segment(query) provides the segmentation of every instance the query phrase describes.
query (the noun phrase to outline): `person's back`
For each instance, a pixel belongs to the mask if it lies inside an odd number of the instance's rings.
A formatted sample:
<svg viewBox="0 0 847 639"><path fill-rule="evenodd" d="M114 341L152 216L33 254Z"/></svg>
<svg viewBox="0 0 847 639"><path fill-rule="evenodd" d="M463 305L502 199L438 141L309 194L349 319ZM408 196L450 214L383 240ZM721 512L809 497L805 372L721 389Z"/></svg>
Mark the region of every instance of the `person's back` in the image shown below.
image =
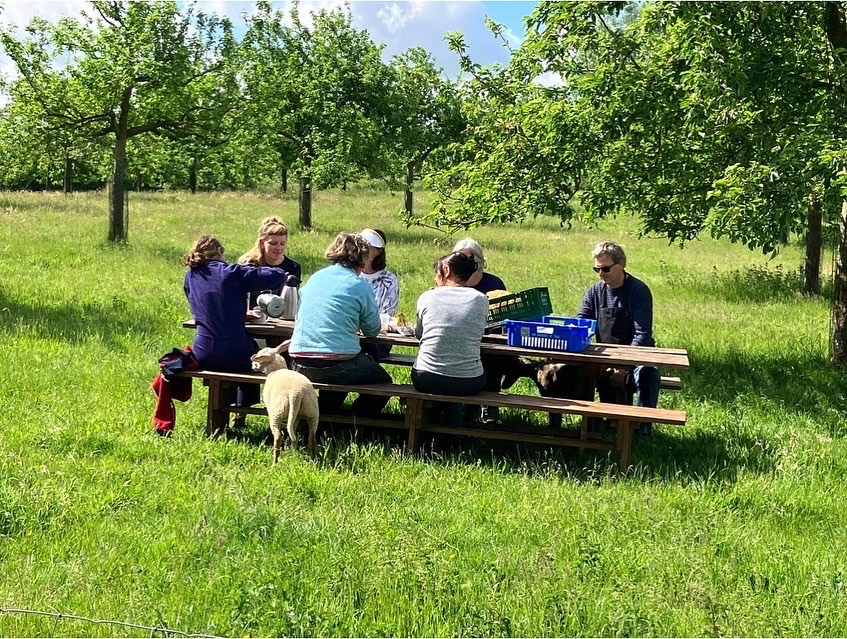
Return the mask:
<svg viewBox="0 0 847 639"><path fill-rule="evenodd" d="M420 341L418 353L412 368L411 379L415 388L421 392L457 396L478 394L484 389L487 377L481 361L480 347L488 312L488 301L486 296L470 287L468 279L478 271L474 257L456 251L435 262L436 288L426 291L418 298L415 333ZM441 406L445 413L445 422L454 426L461 425L463 418L463 404L448 403Z"/></svg>
<svg viewBox="0 0 847 639"><path fill-rule="evenodd" d="M331 265L313 274L302 289L300 307L289 351L292 359L292 370L304 375L314 383L357 384L390 383L391 376L360 348L358 331L371 338L379 333L381 324L373 291L368 283L358 277L369 245L359 236L341 232L327 249L325 256ZM353 413L373 415L380 413L389 397L361 395L353 403ZM321 390L318 396L322 413L334 413L341 409L346 393Z"/></svg>
<svg viewBox="0 0 847 639"><path fill-rule="evenodd" d="M480 355L480 344L484 331L488 308L488 298L471 287L451 287L443 286L428 290L420 296L417 306L419 349L415 364L416 369L442 375L454 377L476 377L483 373Z"/></svg>
<svg viewBox="0 0 847 639"><path fill-rule="evenodd" d="M193 348L201 367L237 372L250 370L250 357L255 351L255 345L244 326L244 294L258 286L276 286L285 279L285 271L271 267L258 267L228 264L222 260L215 259L203 264L191 267L185 275L185 293L197 328Z"/></svg>
<svg viewBox="0 0 847 639"><path fill-rule="evenodd" d="M333 264L313 274L301 290L300 308L290 349L290 354L356 354L361 350L357 333L361 328L364 335L371 337L379 333L380 321L371 287L366 281L359 278L353 270L339 264Z"/></svg>

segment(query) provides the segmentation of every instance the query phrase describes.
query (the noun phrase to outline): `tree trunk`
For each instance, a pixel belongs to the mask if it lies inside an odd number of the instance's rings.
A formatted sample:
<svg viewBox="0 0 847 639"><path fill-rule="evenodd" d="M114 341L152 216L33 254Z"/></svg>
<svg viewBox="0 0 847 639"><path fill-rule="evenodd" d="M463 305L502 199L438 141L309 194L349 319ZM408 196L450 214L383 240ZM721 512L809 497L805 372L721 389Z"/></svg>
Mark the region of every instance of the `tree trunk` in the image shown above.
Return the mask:
<svg viewBox="0 0 847 639"><path fill-rule="evenodd" d="M830 358L833 365L840 367L847 365L847 269L847 228L847 200L843 200L839 224L839 233L836 264L836 270L834 276L834 294L832 323L833 327L832 344Z"/></svg>
<svg viewBox="0 0 847 639"><path fill-rule="evenodd" d="M196 194L197 188L197 160L195 156L192 160L189 170L189 189L192 194Z"/></svg>
<svg viewBox="0 0 847 639"><path fill-rule="evenodd" d="M126 150L128 137L128 118L133 89L130 87L125 90L122 96L121 105L115 132L115 144L113 155L112 185L109 210L110 227L108 239L112 242L127 242L127 231L125 217Z"/></svg>
<svg viewBox="0 0 847 639"><path fill-rule="evenodd" d="M64 194L68 194L72 192L72 188L73 166L72 159L68 156L66 156L65 159L64 175L63 186L63 190Z"/></svg>
<svg viewBox="0 0 847 639"><path fill-rule="evenodd" d="M343 193L347 191L347 179L345 178L343 178L342 189Z"/></svg>
<svg viewBox="0 0 847 639"><path fill-rule="evenodd" d="M281 189L283 193L287 193L288 189L288 169L284 167L281 171Z"/></svg>
<svg viewBox="0 0 847 639"><path fill-rule="evenodd" d="M414 178L414 162L409 162L406 167L406 186L404 194L404 205L407 216L411 217L413 213L413 197L412 186Z"/></svg>
<svg viewBox="0 0 847 639"><path fill-rule="evenodd" d="M309 175L300 177L299 184L300 188L299 197L299 216L300 226L305 229L311 228L311 179Z"/></svg>
<svg viewBox="0 0 847 639"><path fill-rule="evenodd" d="M822 207L820 201L813 192L809 196L807 213L806 236L806 249L804 271L804 293L808 295L817 295L820 291L820 272L822 241Z"/></svg>
<svg viewBox="0 0 847 639"><path fill-rule="evenodd" d="M113 157L112 185L109 212L110 226L108 239L112 242L127 242L127 233L124 216L125 208L126 147L127 139L125 130L116 135Z"/></svg>

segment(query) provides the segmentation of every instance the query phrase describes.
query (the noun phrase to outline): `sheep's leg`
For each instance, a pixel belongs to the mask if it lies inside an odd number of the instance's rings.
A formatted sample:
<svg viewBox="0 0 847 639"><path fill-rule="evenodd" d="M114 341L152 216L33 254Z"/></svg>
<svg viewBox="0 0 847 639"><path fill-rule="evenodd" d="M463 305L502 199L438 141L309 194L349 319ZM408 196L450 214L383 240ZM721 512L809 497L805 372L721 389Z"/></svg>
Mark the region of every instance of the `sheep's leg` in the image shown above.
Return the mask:
<svg viewBox="0 0 847 639"><path fill-rule="evenodd" d="M318 416L312 416L308 418L309 436L309 448L311 457L313 461L317 461L317 450L316 435L319 422Z"/></svg>
<svg viewBox="0 0 847 639"><path fill-rule="evenodd" d="M281 430L276 429L273 434L274 434L273 455L273 465L277 465L283 438Z"/></svg>

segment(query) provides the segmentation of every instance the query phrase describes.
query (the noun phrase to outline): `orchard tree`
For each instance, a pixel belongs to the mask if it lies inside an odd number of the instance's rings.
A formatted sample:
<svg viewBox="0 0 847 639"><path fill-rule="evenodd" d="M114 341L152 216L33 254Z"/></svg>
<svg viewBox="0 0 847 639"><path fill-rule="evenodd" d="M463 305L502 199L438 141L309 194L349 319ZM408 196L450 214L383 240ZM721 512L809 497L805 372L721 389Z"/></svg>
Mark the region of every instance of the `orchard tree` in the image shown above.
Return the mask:
<svg viewBox="0 0 847 639"><path fill-rule="evenodd" d="M542 63L513 50L509 66L480 67L468 55L461 33L452 33L447 36L449 45L460 57L460 67L467 77L461 88L462 117L468 122L461 140L438 151L440 168L426 176L424 184L436 193L430 210L410 217L409 222L446 229L450 232L482 224L507 222L541 214L556 215L567 221L573 214L572 206L576 193L584 187L583 164L595 147L585 131L586 120L573 100L561 95L561 90L535 81L542 71ZM488 26L502 39L502 27L490 21Z"/></svg>
<svg viewBox="0 0 847 639"><path fill-rule="evenodd" d="M443 70L436 67L431 55L422 48L415 47L393 58L390 67L393 77L391 104L392 125L390 130L388 143L394 156L401 165L405 178L404 210L408 220L413 218L413 182L432 153L459 139L466 123L462 115L460 95L455 84L443 78Z"/></svg>
<svg viewBox="0 0 847 639"><path fill-rule="evenodd" d="M311 14L311 27L301 21L298 4L294 2L288 16L272 9L268 2L258 2L256 13L249 20L248 31L242 42L245 90L247 102L246 121L260 135L271 138L280 155L281 170L292 169L300 178L300 225L305 228L311 227L311 185L328 186L340 183L354 170L369 175L383 175L386 171L385 130L390 107L386 98L389 85L388 67L381 61L381 49L371 41L367 32L353 29L350 10L321 11Z"/></svg>
<svg viewBox="0 0 847 639"><path fill-rule="evenodd" d="M192 4L181 14L175 1L137 2L126 3L116 0L92 0L90 14L83 12L81 19L65 18L54 24L37 17L27 27L28 38L20 40L9 30L0 33L0 41L30 89L29 97L52 129L75 131L92 138L108 136L113 144L108 238L111 242L127 241L127 230L124 218L127 140L142 134L167 131L178 137L210 127L229 106L232 71L228 63L235 44L229 21L196 13Z"/></svg>

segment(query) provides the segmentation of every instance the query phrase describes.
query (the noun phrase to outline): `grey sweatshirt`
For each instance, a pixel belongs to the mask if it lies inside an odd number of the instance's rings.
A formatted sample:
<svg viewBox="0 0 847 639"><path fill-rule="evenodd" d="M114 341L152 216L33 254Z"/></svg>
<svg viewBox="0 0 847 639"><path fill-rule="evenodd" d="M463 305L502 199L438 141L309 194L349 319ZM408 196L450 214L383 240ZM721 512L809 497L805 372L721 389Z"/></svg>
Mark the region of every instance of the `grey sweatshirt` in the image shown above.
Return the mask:
<svg viewBox="0 0 847 639"><path fill-rule="evenodd" d="M480 344L487 319L488 301L487 296L469 287L440 286L426 291L418 298L415 334L420 341L420 347L413 367L418 370L451 377L470 378L482 375L483 369L480 357Z"/></svg>

